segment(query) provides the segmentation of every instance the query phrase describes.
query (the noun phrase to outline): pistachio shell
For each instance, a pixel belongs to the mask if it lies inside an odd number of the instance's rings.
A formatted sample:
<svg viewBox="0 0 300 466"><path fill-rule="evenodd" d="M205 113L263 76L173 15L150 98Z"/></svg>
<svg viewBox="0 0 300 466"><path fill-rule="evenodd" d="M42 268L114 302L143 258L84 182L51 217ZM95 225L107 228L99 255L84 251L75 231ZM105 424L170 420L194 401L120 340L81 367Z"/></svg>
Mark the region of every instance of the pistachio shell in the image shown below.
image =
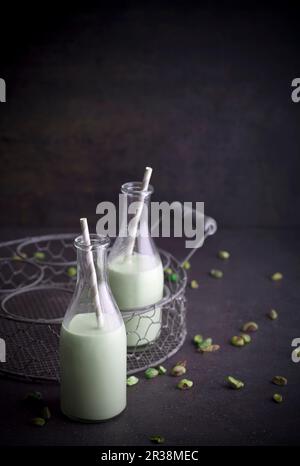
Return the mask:
<svg viewBox="0 0 300 466"><path fill-rule="evenodd" d="M228 251L224 250L220 250L218 253L218 257L223 260L226 260L230 258L230 253Z"/></svg>
<svg viewBox="0 0 300 466"><path fill-rule="evenodd" d="M214 278L215 278L219 279L223 277L223 271L216 269L211 269L210 271L210 275Z"/></svg>
<svg viewBox="0 0 300 466"><path fill-rule="evenodd" d="M272 382L276 385L280 386L284 386L287 385L288 381L286 377L282 376L275 376L272 378Z"/></svg>
<svg viewBox="0 0 300 466"><path fill-rule="evenodd" d="M273 396L273 400L277 403L281 403L283 400L283 398L281 394L275 393Z"/></svg>
<svg viewBox="0 0 300 466"><path fill-rule="evenodd" d="M241 347L245 345L245 342L242 336L233 336L230 341L232 345L237 347Z"/></svg>
<svg viewBox="0 0 300 466"><path fill-rule="evenodd" d="M192 280L190 283L190 287L193 289L197 289L199 286L198 282L196 280Z"/></svg>
<svg viewBox="0 0 300 466"><path fill-rule="evenodd" d="M244 387L244 382L231 376L228 376L226 379L226 380L230 386L231 387L234 389L240 389Z"/></svg>
<svg viewBox="0 0 300 466"><path fill-rule="evenodd" d="M245 332L253 332L258 330L258 326L256 322L250 321L248 322L246 322L242 327L242 331Z"/></svg>
<svg viewBox="0 0 300 466"><path fill-rule="evenodd" d="M278 314L276 310L275 309L271 309L267 315L271 320L276 320L278 318Z"/></svg>
<svg viewBox="0 0 300 466"><path fill-rule="evenodd" d="M31 424L38 427L43 427L46 423L45 419L44 419L40 417L34 417L36 418L32 418L30 421Z"/></svg>
<svg viewBox="0 0 300 466"><path fill-rule="evenodd" d="M283 276L283 274L279 272L275 272L277 273L273 273L270 278L271 278L272 281L278 281L282 280Z"/></svg>
<svg viewBox="0 0 300 466"><path fill-rule="evenodd" d="M155 435L150 437L150 441L157 444L161 444L165 442L165 438L163 436Z"/></svg>
<svg viewBox="0 0 300 466"><path fill-rule="evenodd" d="M133 376L129 376L127 379L127 386L131 386L136 385L139 381L138 377L131 375Z"/></svg>
<svg viewBox="0 0 300 466"><path fill-rule="evenodd" d="M149 368L145 371L145 375L147 379L151 379L157 377L159 375L159 371L156 369L151 367Z"/></svg>
<svg viewBox="0 0 300 466"><path fill-rule="evenodd" d="M192 388L193 384L194 383L190 380L186 379L183 379L178 382L177 387L178 388L182 390L186 390Z"/></svg>

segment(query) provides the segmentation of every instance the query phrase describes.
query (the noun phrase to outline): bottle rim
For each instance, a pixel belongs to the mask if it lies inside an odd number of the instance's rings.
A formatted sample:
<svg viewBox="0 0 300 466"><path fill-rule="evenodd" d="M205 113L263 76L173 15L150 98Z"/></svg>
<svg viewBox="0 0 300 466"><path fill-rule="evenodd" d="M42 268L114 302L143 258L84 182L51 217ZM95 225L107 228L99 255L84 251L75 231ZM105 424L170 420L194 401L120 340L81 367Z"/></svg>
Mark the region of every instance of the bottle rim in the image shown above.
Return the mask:
<svg viewBox="0 0 300 466"><path fill-rule="evenodd" d="M121 189L122 193L126 194L139 195L143 194L144 196L148 196L154 192L154 190L153 186L149 184L148 189L144 191L142 191L142 182L138 181L131 181L133 182L129 182L122 184Z"/></svg>
<svg viewBox="0 0 300 466"><path fill-rule="evenodd" d="M83 236L81 235L75 238L74 243L75 247L78 249L85 251L95 250L99 248L105 248L109 246L110 242L110 240L108 236L101 235L95 234L90 234L90 246L86 245L83 239Z"/></svg>

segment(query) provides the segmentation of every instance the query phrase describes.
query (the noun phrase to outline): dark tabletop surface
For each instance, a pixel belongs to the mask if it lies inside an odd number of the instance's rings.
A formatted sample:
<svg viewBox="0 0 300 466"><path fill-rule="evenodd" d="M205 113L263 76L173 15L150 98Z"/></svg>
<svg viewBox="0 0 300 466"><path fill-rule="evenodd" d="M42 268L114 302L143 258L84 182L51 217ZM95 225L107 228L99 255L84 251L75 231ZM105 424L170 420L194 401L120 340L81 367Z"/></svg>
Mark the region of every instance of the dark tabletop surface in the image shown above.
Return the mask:
<svg viewBox="0 0 300 466"><path fill-rule="evenodd" d="M0 445L149 445L149 436L156 434L166 437L166 445L275 445L300 444L300 398L299 393L300 365L291 361L291 340L300 336L300 263L299 259L300 239L299 230L271 229L226 230L220 229L214 237L208 239L203 248L194 255L188 278L199 280L198 290L187 289L188 305L188 335L185 343L178 353L164 364L169 369L179 360L187 359L187 377L194 381L194 387L188 391L179 391L175 387L178 380L168 375L147 381L141 373L139 385L128 388L128 409L119 417L103 424L79 424L71 422L62 416L59 409L59 386L54 384L32 384L0 378ZM28 414L19 402L30 389L42 391L53 413L51 421L43 428L36 428L27 424ZM237 334L242 324L249 320L255 320L260 326L251 344L243 348L232 347L228 342L231 336ZM190 340L197 332L211 337L222 346L219 352L205 355L196 352ZM229 388L223 383L226 375L233 375L245 381L245 389L238 391ZM14 229L1 231L1 240L13 239L38 232ZM288 386L278 388L270 382L274 375L285 375L288 379ZM208 272L212 268L222 268L225 276L220 280L209 277ZM219 249L228 249L231 254L230 261L222 261L215 256ZM267 276L276 271L281 271L285 275L281 283L273 283ZM271 321L265 315L270 308L278 309L279 317L277 321ZM271 400L274 392L283 393L284 402L278 405ZM170 240L163 246L180 255L175 242Z"/></svg>

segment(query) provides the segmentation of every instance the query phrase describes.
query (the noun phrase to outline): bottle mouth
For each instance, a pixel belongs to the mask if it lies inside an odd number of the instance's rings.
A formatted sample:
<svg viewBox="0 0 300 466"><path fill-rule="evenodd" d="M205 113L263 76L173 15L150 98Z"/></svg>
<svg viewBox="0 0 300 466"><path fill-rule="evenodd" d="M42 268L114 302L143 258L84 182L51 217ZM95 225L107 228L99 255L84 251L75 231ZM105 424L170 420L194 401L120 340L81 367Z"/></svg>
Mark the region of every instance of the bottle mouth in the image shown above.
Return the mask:
<svg viewBox="0 0 300 466"><path fill-rule="evenodd" d="M153 193L154 189L152 185L149 185L147 190L142 191L142 182L138 181L132 181L134 182L130 182L124 183L121 187L121 189L122 193L126 194L139 195L147 196Z"/></svg>
<svg viewBox="0 0 300 466"><path fill-rule="evenodd" d="M85 243L82 235L78 236L74 241L74 243L75 247L81 250L86 251L95 250L99 248L105 248L109 246L110 242L110 240L108 236L101 235L95 234L90 234L90 244L88 247Z"/></svg>

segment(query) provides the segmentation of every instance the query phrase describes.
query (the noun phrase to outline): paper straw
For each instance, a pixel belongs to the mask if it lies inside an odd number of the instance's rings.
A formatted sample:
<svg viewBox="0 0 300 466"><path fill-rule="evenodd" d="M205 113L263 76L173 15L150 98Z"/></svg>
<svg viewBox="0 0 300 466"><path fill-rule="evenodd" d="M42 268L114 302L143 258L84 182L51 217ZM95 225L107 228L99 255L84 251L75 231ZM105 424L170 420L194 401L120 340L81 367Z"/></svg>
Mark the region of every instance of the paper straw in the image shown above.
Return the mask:
<svg viewBox="0 0 300 466"><path fill-rule="evenodd" d="M140 203L139 203L136 215L132 221L132 228L130 234L130 238L128 248L126 255L126 256L130 256L133 252L134 247L137 233L138 226L143 209L144 205L144 196L145 192L147 192L149 185L150 180L152 173L152 168L150 167L146 167L145 169L144 176L142 184L140 199Z"/></svg>
<svg viewBox="0 0 300 466"><path fill-rule="evenodd" d="M93 257L93 254L90 248L87 253L87 264L90 277L91 281L91 286L93 293L95 302L96 314L97 319L98 327L102 327L104 322L103 319L103 314L100 303L98 287L97 278ZM88 223L86 218L81 218L80 221L83 239L85 246L91 246Z"/></svg>

